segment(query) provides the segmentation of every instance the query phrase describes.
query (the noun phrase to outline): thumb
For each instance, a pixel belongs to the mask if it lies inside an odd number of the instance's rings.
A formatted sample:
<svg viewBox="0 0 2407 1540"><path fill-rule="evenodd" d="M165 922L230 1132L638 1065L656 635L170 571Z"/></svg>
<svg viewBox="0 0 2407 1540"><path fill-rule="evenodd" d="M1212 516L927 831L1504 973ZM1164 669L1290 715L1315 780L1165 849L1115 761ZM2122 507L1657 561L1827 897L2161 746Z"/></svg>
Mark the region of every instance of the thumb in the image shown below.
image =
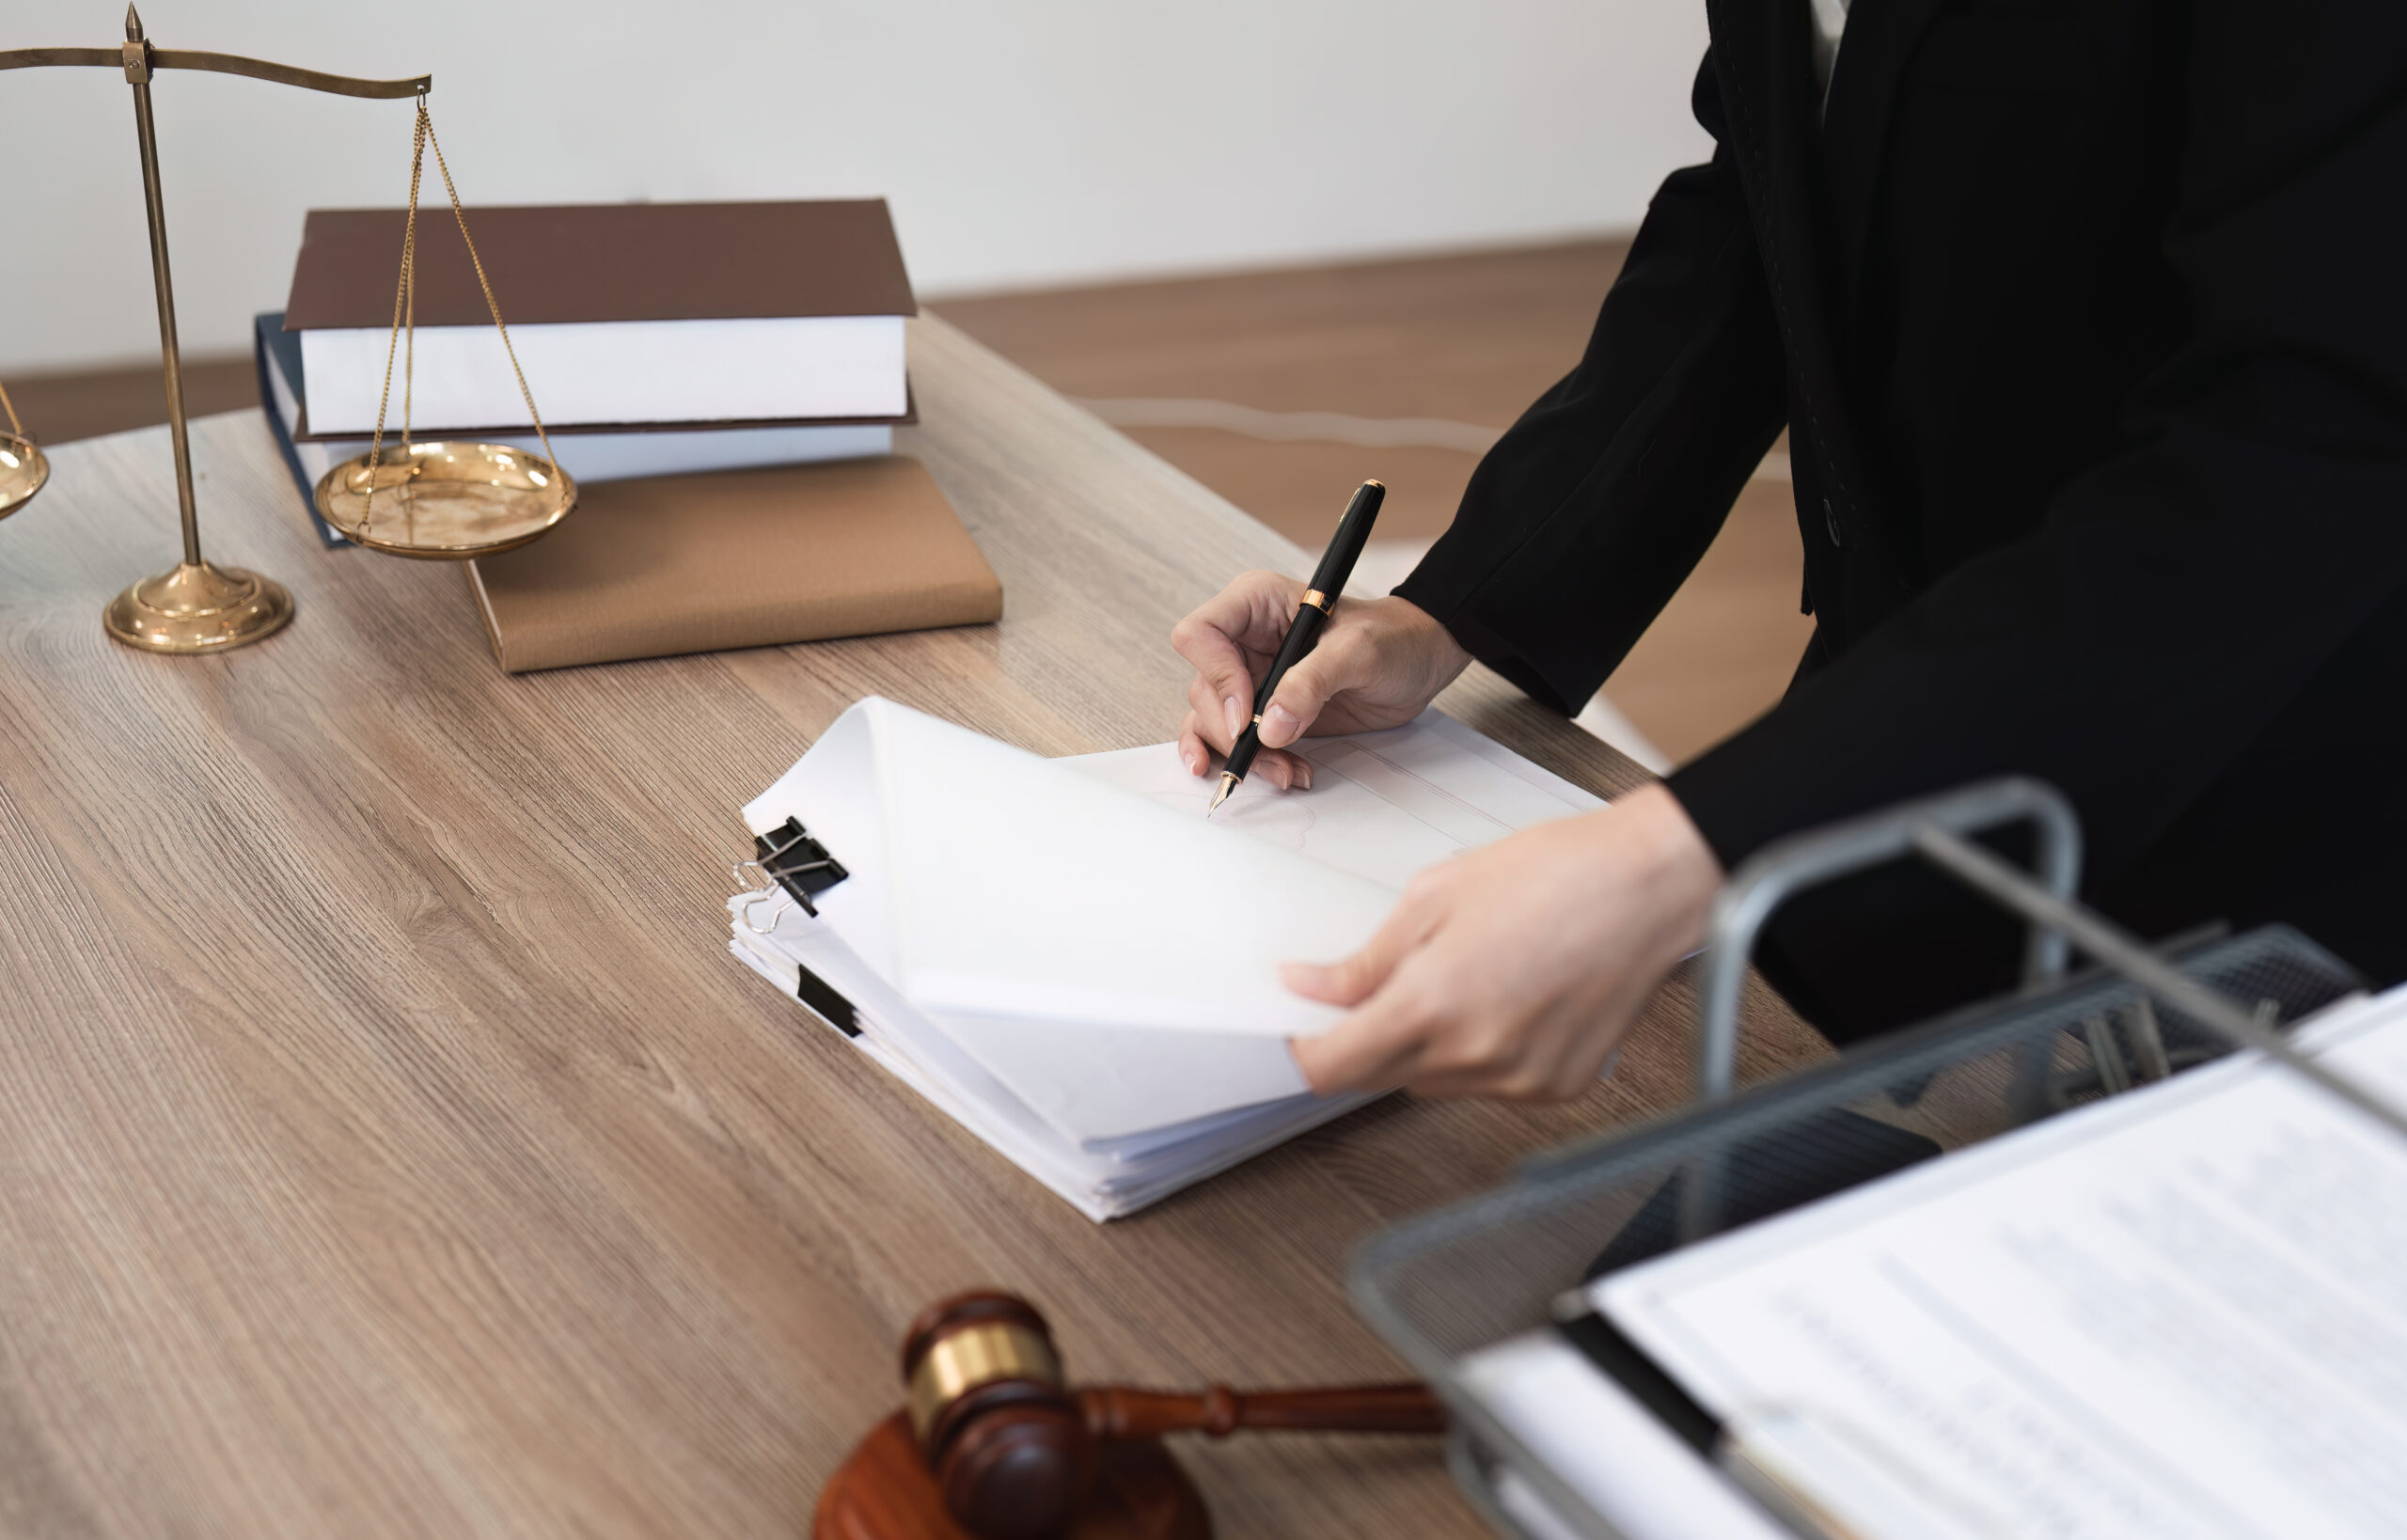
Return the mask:
<svg viewBox="0 0 2407 1540"><path fill-rule="evenodd" d="M1359 951L1333 965L1291 963L1282 966L1282 979L1288 988L1308 998L1348 1008L1361 1004L1384 983L1407 955L1419 946L1436 926L1435 906L1402 904Z"/></svg>
<svg viewBox="0 0 2407 1540"><path fill-rule="evenodd" d="M1368 684L1375 654L1357 631L1346 631L1326 639L1286 672L1263 715L1260 738L1266 746L1284 747L1302 736L1335 695Z"/></svg>

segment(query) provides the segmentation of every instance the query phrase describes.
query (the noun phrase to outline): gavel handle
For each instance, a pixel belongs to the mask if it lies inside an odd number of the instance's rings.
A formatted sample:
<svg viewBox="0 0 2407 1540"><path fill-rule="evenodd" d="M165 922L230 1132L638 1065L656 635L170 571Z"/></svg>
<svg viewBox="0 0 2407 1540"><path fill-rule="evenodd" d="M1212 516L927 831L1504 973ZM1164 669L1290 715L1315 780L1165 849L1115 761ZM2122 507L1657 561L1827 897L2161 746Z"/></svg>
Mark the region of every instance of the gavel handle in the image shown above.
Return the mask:
<svg viewBox="0 0 2407 1540"><path fill-rule="evenodd" d="M1101 1440L1150 1438L1176 1432L1201 1432L1218 1438L1238 1429L1342 1432L1440 1433L1448 1425L1443 1406L1424 1385L1408 1383L1313 1390L1239 1393L1218 1384L1200 1393L1159 1392L1121 1386L1091 1387L1077 1392L1088 1433Z"/></svg>

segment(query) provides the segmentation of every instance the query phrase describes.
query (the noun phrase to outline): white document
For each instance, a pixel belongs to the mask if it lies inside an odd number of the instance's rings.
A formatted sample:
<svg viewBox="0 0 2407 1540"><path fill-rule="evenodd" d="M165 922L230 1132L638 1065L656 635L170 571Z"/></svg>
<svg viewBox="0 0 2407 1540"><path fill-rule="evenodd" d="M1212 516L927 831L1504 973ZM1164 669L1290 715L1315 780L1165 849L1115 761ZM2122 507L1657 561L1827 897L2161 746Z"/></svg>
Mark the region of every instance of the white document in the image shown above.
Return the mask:
<svg viewBox="0 0 2407 1540"><path fill-rule="evenodd" d="M1461 1365L1461 1383L1551 1472L1629 1540L1794 1540L1617 1383L1597 1372L1573 1345L1550 1330L1510 1339L1471 1357ZM1544 1513L1543 1500L1524 1485L1518 1501ZM1500 1497L1511 1504L1513 1489L1500 1480Z"/></svg>
<svg viewBox="0 0 2407 1540"><path fill-rule="evenodd" d="M1348 742L1329 759L1329 785L1285 799L1238 794L1226 819L1201 817L1204 791L1162 746L1081 773L875 697L850 708L788 774L744 810L755 833L798 817L852 873L822 902L826 921L916 1008L942 1016L1289 1038L1325 1031L1343 1013L1287 991L1278 973L1286 960L1334 961L1359 949L1383 920L1409 870L1545 815L1581 811L1576 791L1544 789L1465 749L1437 721ZM1482 786L1502 793L1484 808L1474 799Z"/></svg>
<svg viewBox="0 0 2407 1540"><path fill-rule="evenodd" d="M867 975L848 970L842 940L789 905L777 915L768 937L754 934L739 913L751 895L731 901L738 916L731 951L785 993L794 991L796 955L857 1007L860 1031L853 1043L951 1118L1092 1218L1101 1222L1134 1211L1361 1105L1365 1096L1320 1098L1299 1093L1252 1107L1226 1108L1177 1124L1122 1139L1081 1142L1065 1139L935 1024ZM1091 1055L1062 1058L1059 1073L1071 1079L1090 1072L1096 1060ZM1196 1037L1186 1041L1280 1047L1258 1039L1214 1040Z"/></svg>
<svg viewBox="0 0 2407 1540"><path fill-rule="evenodd" d="M1032 1109L1062 1132L1089 1149L1168 1127L1183 1126L1216 1113L1306 1094L1309 1090L1284 1039L1253 1035L1107 1029L951 1012L940 1017L945 1032Z"/></svg>
<svg viewBox="0 0 2407 1540"><path fill-rule="evenodd" d="M2323 1540L2407 1535L2407 1141L2313 1085L2254 1056L2242 1056L1959 1152L1834 1199L1620 1272L1592 1286L1597 1305L1720 1419L1753 1458L1873 1540L1899 1537L2317 1536ZM2407 1098L2407 991L2341 1008L2302 1034L2331 1066L2395 1102Z"/></svg>
<svg viewBox="0 0 2407 1540"><path fill-rule="evenodd" d="M1186 773L1172 744L1055 762L1039 759L874 699L849 710L794 768L744 811L756 834L797 817L847 868L848 878L818 898L818 920L771 894L730 901L734 954L790 993L805 968L860 1012L858 1045L972 1131L1096 1219L1130 1211L1360 1104L1363 1097L1312 1097L1279 1031L1235 1013L1267 999L1291 1025L1338 1014L1286 994L1276 979L1279 961L1340 956L1379 922L1414 870L1518 828L1600 807L1598 800L1437 713L1392 731L1313 742L1317 783L1309 794L1246 786L1207 824L1201 815L1209 788ZM1315 939L1297 904L1340 904L1356 930ZM1120 1018L1082 967L1137 1001ZM1233 946L1253 975L1230 985Z"/></svg>
<svg viewBox="0 0 2407 1540"><path fill-rule="evenodd" d="M1414 873L1469 848L1488 843L1525 827L1600 808L1603 801L1434 710L1400 729L1305 741L1298 747L1314 765L1314 783L1309 792L1284 792L1255 777L1242 784L1212 819L1266 844L1290 849L1399 893ZM1201 819L1219 778L1191 776L1171 744L1060 761L1188 817Z"/></svg>

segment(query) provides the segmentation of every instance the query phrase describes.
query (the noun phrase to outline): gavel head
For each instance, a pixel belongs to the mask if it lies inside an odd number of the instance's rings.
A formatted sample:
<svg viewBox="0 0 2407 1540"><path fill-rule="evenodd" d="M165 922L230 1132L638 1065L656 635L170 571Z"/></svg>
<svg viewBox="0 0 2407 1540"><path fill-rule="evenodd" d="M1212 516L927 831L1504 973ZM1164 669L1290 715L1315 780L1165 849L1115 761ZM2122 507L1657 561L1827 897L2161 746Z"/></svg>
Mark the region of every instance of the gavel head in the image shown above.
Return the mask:
<svg viewBox="0 0 2407 1540"><path fill-rule="evenodd" d="M1023 1299L1004 1293L978 1290L931 1305L912 1324L905 1339L902 1366L911 1423L952 1517L983 1540L1039 1540L1065 1533L1094 1469L1093 1451L1076 1397L1067 1390L1059 1356L1043 1315Z"/></svg>

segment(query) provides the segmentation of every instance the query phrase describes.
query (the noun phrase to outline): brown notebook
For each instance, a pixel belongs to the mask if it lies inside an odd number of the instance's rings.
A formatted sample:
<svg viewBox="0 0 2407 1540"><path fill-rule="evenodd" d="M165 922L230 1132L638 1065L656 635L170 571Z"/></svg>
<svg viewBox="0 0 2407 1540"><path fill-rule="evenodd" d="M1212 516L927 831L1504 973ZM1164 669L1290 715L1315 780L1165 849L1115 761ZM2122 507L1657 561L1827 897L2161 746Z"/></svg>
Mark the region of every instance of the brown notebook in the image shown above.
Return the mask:
<svg viewBox="0 0 2407 1540"><path fill-rule="evenodd" d="M467 223L505 315L514 324L916 314L916 305L884 199L774 202L577 205L470 208ZM406 215L402 209L310 210L285 313L287 331L390 327ZM420 327L485 326L490 321L477 276L448 208L420 207L415 314Z"/></svg>
<svg viewBox="0 0 2407 1540"><path fill-rule="evenodd" d="M581 489L578 508L549 535L522 549L468 563L470 579L503 668L518 672L621 660L992 621L1002 612L999 583L923 465L907 456L621 481Z"/></svg>

